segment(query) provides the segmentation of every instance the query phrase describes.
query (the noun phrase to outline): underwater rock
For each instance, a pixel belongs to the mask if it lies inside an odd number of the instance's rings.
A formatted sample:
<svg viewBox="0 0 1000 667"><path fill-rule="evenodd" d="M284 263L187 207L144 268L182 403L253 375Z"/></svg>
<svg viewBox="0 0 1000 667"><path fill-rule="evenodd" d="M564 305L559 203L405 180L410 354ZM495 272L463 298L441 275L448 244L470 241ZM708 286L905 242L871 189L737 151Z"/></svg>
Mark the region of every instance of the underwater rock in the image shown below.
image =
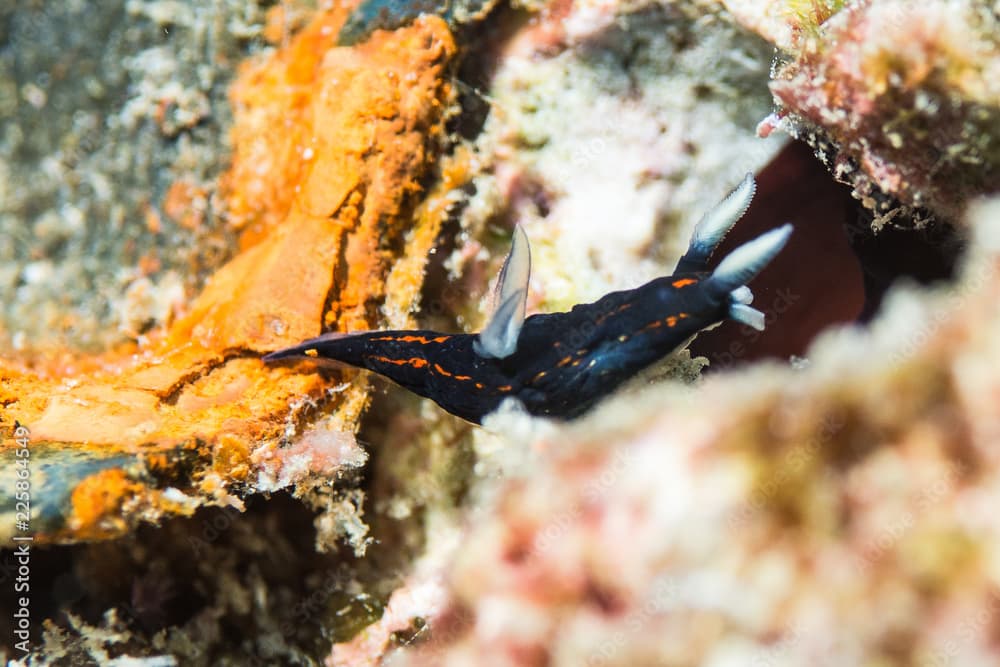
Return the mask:
<svg viewBox="0 0 1000 667"><path fill-rule="evenodd" d="M284 48L244 70L234 88L238 117L234 128L235 160L225 187L260 218L244 222L244 250L216 272L185 315L146 345L93 358L60 359L32 367L12 361L0 361L0 401L5 432L17 422L28 428L53 506L35 506L31 526L37 542L70 542L117 536L143 521L171 514L190 514L200 503L240 504L230 492L253 493L258 484L296 484L300 493L365 462L352 437L369 396L363 380L340 387L329 375L262 366L259 353L320 333L325 327L370 328L386 323L405 326L423 278L423 265L446 210L428 203L414 216L427 174L436 165L451 88L446 77L455 47L442 20L430 17L394 33L382 33L357 48L336 48L334 42L344 11L323 12ZM4 496L0 534L7 539L14 531L13 496ZM379 313L390 279L400 292L390 322ZM297 460L306 470L292 475L284 446L309 449ZM363 525L355 521L350 541L361 552L366 544ZM272 197L261 182L283 184L282 197ZM314 501L338 512L336 501L319 494ZM15 442L5 437L3 456L14 457ZM423 261L393 267L400 256L419 257ZM337 447L316 447L333 439Z"/></svg>
<svg viewBox="0 0 1000 667"><path fill-rule="evenodd" d="M241 67L234 87L233 164L216 191L240 249L165 331L96 357L71 354L0 361L0 401L5 437L17 421L30 431L40 495L32 522L39 543L126 538L64 548L96 550L74 560L91 618L46 624L42 652L115 650L196 664L296 661L340 664L801 664L826 655L852 662L993 664L998 532L994 524L1000 391L993 363L1000 354L998 203L958 221L976 236L955 281L933 289L892 286L868 329L836 329L810 345L816 331L859 310L857 275L798 254L779 275L810 285L809 322L781 333L806 358L698 378L705 362L684 351L618 393L582 422L568 425L529 418L508 404L476 429L399 390L374 391L366 375L311 366L263 367L259 354L329 330L416 326L474 330L482 315L477 301L506 249L512 224L524 224L536 249L529 308L555 311L669 272L700 214L746 173L797 168L780 133L761 141L753 130L772 110L771 43L791 54L780 70L809 90L829 51L857 49L846 17L879 3L699 2L559 3L501 8L468 45L462 68L446 21L427 15L396 31L376 30L352 47L337 46L348 9L324 9L302 23L286 3L271 8L265 33L280 48ZM173 180L167 206L136 219L149 231L167 223L191 230L214 227L202 180ZM811 246L840 251L835 209L819 228L810 210L781 202L751 213L749 220L794 224ZM131 294L130 327L167 308L140 286ZM149 582L161 575L163 568L190 608L172 613L168 592ZM203 536L206 512L223 513L224 535ZM801 187L788 201L813 191L785 173L772 194ZM903 122L902 146L923 146L929 137ZM966 206L944 186L937 211ZM136 579L102 591L93 580L120 578L123 570ZM330 575L332 561L354 554L346 574ZM754 291L764 304L778 297L775 284ZM13 507L3 505L2 526L14 533ZM806 128L804 111L778 128ZM194 536L195 558L177 546ZM288 488L319 514L285 497Z"/></svg>
<svg viewBox="0 0 1000 667"><path fill-rule="evenodd" d="M229 163L226 130L233 120L226 94L236 69L229 65L267 48L260 34L266 10L257 3L227 0L209 5L158 0L143 0L105 4L5 2L0 10L0 202L0 337L9 358L11 348L26 355L66 348L93 353L171 323L173 308L133 308L127 293L136 284L156 298L171 299L180 287L184 301L195 295L207 277L235 252L234 236L222 224L188 225L197 217L214 222L221 211L214 196L216 179ZM201 196L179 198L178 182Z"/></svg>
<svg viewBox="0 0 1000 667"><path fill-rule="evenodd" d="M786 13L792 37L780 46L788 55L779 59L771 89L780 105L781 124L797 136L810 139L838 179L853 184L855 195L875 214L874 229L887 223L912 224L907 218L927 219L924 209L954 224L963 221L963 208L972 197L1000 192L1000 57L1000 17L995 6L971 0L936 0L917 4L900 0L875 0L871 2L838 3L837 11ZM752 3L733 3L736 14L753 22ZM918 212L901 210L899 202Z"/></svg>

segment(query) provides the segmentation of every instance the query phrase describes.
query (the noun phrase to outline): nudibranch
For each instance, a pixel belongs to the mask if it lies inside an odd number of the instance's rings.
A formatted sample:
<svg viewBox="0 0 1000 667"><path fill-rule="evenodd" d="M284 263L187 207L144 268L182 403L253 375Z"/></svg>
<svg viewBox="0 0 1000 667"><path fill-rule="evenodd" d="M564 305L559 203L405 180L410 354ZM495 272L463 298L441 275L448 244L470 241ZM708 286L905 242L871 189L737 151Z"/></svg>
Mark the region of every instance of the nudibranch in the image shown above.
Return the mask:
<svg viewBox="0 0 1000 667"><path fill-rule="evenodd" d="M530 414L565 419L578 417L628 379L686 343L700 331L730 318L762 331L765 314L751 307L752 294L747 285L784 247L792 231L791 224L776 228L733 250L710 272L707 264L714 250L748 207L756 186L750 173L738 187L703 217L696 227L688 248L670 276L658 278L634 289L610 293L595 302L574 306L570 311L525 316L530 264L530 248L523 229L516 227L512 247L499 274L494 298L495 308L484 330L477 334L455 334L424 330L394 330L327 334L264 356L267 362L294 357L319 357L374 371L417 394L432 399L445 410L477 424L507 398L517 399Z"/></svg>

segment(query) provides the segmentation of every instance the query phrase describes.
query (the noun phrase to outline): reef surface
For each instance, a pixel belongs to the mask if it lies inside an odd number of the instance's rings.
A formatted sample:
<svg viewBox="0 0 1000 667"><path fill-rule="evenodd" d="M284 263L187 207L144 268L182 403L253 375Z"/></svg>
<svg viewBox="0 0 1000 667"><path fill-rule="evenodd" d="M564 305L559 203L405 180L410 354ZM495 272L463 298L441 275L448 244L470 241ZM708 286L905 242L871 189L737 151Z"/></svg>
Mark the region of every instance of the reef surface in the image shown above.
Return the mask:
<svg viewBox="0 0 1000 667"><path fill-rule="evenodd" d="M108 250L91 268L92 300L53 301L65 282L82 280L71 264L96 237L68 233L66 245L0 245L8 353L0 361L1 487L13 488L20 433L28 432L34 499L30 521L40 573L32 659L81 662L146 657L164 664L749 664L993 664L997 658L995 454L999 442L1000 212L998 177L997 8L969 0L832 2L693 1L476 4L460 10L369 2L360 7L227 4L208 13L185 3L130 2L121 28L148 58L150 25L165 32L168 52L226 52L193 69L150 70L136 61L123 101L93 112L121 118L142 90L153 100L148 152L157 179L117 180L107 194L135 239L96 224L103 214L71 188L36 215L24 202L61 179L108 178L106 169L67 163L33 184L18 170L59 143L4 160L2 224L37 233L83 218ZM420 327L474 331L515 222L534 244L531 310L560 310L669 272L698 218L748 171L758 173L758 198L728 245L789 220L797 230L788 251L752 287L769 321L763 335L727 322L643 375L578 423L538 421L507 405L478 429L357 371L302 364L264 366L260 354L327 331ZM25 140L33 104L49 128L47 87L17 77L56 68L11 37L4 88L20 100L3 141ZM22 323L31 312L84 319L77 339L45 338ZM0 497L0 536L23 535L12 496ZM145 139L110 133L100 151L136 150ZM4 13L8 36L36 18L29 7ZM147 282L109 283L104 266L124 266ZM30 267L58 263L58 282Z"/></svg>

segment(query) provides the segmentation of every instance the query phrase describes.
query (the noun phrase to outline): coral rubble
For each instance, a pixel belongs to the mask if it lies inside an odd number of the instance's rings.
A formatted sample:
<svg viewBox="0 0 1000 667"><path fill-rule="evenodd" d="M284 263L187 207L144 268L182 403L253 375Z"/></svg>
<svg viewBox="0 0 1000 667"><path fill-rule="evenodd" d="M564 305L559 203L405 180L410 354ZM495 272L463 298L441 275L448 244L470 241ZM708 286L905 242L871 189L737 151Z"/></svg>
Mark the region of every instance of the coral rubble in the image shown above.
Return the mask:
<svg viewBox="0 0 1000 667"><path fill-rule="evenodd" d="M896 200L913 209L926 209L947 221L960 222L965 204L973 197L1000 191L1000 61L1000 14L986 3L969 0L936 0L917 4L898 0L848 3L830 16L801 17L793 23L795 39L770 86L795 133L811 139L826 156L838 178L851 183L863 204L876 213L875 227L904 216Z"/></svg>

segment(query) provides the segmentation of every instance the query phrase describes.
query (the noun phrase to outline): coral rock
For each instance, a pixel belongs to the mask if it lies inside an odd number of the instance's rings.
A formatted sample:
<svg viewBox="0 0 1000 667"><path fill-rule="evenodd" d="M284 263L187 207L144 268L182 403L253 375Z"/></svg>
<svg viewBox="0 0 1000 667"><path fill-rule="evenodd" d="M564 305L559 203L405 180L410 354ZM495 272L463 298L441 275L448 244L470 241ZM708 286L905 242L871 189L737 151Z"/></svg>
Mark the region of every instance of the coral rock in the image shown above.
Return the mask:
<svg viewBox="0 0 1000 667"><path fill-rule="evenodd" d="M184 317L135 354L112 353L34 372L10 362L0 362L2 421L24 423L49 465L61 471L50 497L66 499L52 511L35 511L33 528L38 541L78 541L118 535L141 519L186 512L221 493L227 483L252 483L254 469L268 479L295 481L282 457L250 457L249 452L295 440L302 421L321 405L324 429L338 442L350 439L367 401L366 383L357 382L334 394L328 377L287 367L265 367L257 358L261 352L319 334L325 327L372 328L384 324L377 307L387 299L386 282L395 261L408 252L427 254L444 214L440 209L415 217L413 211L443 143L443 123L452 92L447 77L455 49L448 28L437 18L422 19L396 33L381 33L354 49L333 46L344 11L323 12L282 50L246 68L232 90L237 106L234 165L224 181L235 223L244 228L244 251L218 270ZM310 467L327 476L341 463L358 465L357 455L332 456L325 446L304 457ZM410 312L420 289L423 264L418 261L396 283L411 301L396 304L394 312ZM189 193L178 185L168 215L189 216ZM13 514L4 514L0 535L13 531ZM331 441L314 433L303 446ZM13 442L5 439L3 456L13 456ZM415 227L414 242L408 245L403 236ZM176 487L170 495L155 489Z"/></svg>
<svg viewBox="0 0 1000 667"><path fill-rule="evenodd" d="M799 26L803 34L792 51L792 59L780 67L770 88L791 118L805 122L801 134L818 127L834 145L824 147L838 177L852 183L859 198L878 215L876 227L899 213L885 193L912 207L926 208L950 221L961 222L964 204L973 197L1000 191L1000 82L1000 17L981 3L964 0L938 0L916 4L899 0L851 3L820 25Z"/></svg>

